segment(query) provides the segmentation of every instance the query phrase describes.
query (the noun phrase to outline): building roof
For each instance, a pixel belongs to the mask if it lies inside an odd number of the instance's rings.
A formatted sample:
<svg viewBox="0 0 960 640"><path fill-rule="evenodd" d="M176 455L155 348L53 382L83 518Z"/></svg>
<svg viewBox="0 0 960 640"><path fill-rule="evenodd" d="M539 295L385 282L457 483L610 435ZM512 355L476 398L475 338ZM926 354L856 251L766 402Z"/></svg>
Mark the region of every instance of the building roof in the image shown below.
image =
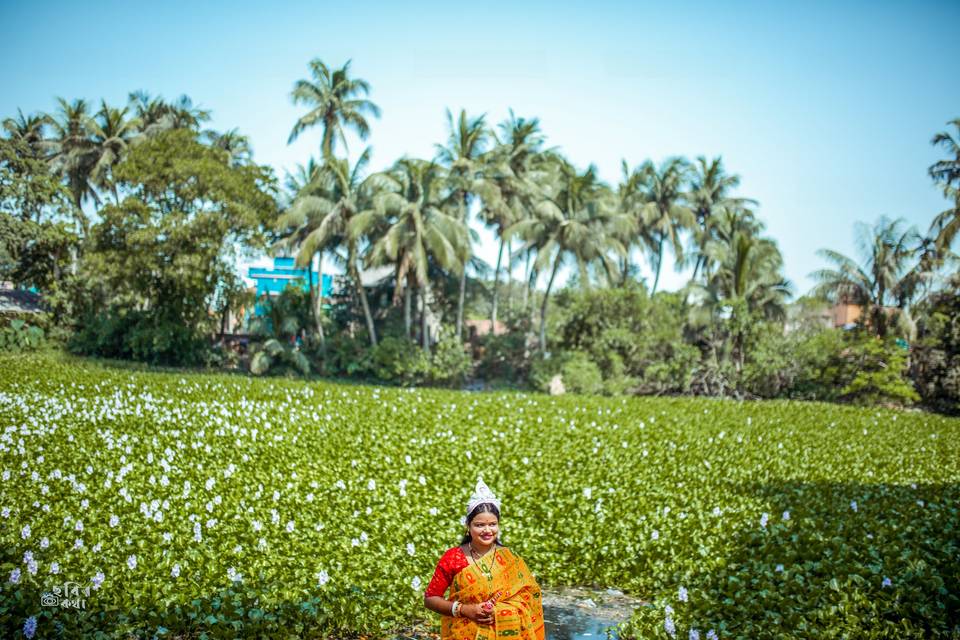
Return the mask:
<svg viewBox="0 0 960 640"><path fill-rule="evenodd" d="M39 313L44 311L42 304L41 296L37 293L26 290L9 288L0 288L0 314L9 313Z"/></svg>

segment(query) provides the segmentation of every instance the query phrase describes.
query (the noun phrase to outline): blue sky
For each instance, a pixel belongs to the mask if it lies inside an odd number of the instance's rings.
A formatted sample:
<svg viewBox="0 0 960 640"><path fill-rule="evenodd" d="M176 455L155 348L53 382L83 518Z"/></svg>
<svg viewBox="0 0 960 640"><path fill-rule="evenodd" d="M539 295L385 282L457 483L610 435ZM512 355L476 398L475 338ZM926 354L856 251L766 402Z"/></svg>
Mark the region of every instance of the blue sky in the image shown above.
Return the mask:
<svg viewBox="0 0 960 640"><path fill-rule="evenodd" d="M316 56L337 67L350 58L354 74L369 81L383 116L372 126L373 170L382 169L404 154L428 158L445 138L445 108L485 114L498 123L512 106L517 115L539 117L547 138L581 168L594 162L603 178L615 185L623 158L633 165L674 155L722 155L727 169L742 176L740 194L760 201L759 215L779 244L798 295L811 288L810 272L824 265L814 252L824 246L854 255L854 221L873 221L880 216L903 217L923 231L946 203L925 172L943 154L928 143L953 118L960 117L960 85L955 78L955 63L960 57L960 2L673 2L505 3L235 2L96 3L0 1L0 59L4 60L0 115L55 109L55 96L123 104L129 92L140 88L171 99L185 93L214 113L213 128L238 128L252 139L256 161L273 166L279 176L318 151L320 131L307 132L292 146L285 142L301 110L288 99L294 81L307 76L307 61ZM680 286L686 277L667 268L661 279L668 289ZM496 257L491 234L485 232L480 254L491 263ZM349 149L354 158L363 145L353 138Z"/></svg>

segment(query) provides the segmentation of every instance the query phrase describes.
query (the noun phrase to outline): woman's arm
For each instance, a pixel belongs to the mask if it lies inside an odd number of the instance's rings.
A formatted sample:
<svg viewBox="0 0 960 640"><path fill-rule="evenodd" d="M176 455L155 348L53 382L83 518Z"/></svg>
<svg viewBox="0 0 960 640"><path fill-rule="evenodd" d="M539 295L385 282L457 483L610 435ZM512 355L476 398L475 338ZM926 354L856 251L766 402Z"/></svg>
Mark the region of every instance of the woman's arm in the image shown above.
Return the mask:
<svg viewBox="0 0 960 640"><path fill-rule="evenodd" d="M479 624L492 624L493 620L493 612L483 612L479 604L461 604L459 611L459 615ZM449 601L440 596L428 596L423 599L425 607L437 613L448 616L452 615L452 611L453 601Z"/></svg>

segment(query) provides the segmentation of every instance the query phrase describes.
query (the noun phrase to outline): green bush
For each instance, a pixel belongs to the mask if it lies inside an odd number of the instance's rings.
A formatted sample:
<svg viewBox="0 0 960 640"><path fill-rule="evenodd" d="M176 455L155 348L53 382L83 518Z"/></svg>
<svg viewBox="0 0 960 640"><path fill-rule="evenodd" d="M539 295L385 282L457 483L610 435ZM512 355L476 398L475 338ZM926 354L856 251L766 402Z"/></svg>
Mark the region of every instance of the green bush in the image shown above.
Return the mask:
<svg viewBox="0 0 960 640"><path fill-rule="evenodd" d="M210 347L207 337L182 324L148 312L113 309L108 311L90 316L70 338L67 348L74 353L107 358L130 359L157 365L188 366L201 365L207 363Z"/></svg>
<svg viewBox="0 0 960 640"><path fill-rule="evenodd" d="M393 382L405 385L413 385L423 383L430 374L430 360L420 347L411 340L402 337L386 336L370 352L370 372L377 378L386 382Z"/></svg>
<svg viewBox="0 0 960 640"><path fill-rule="evenodd" d="M460 387L469 375L473 365L471 356L466 350L462 342L453 335L442 339L435 345L431 355L428 381L432 384L451 387Z"/></svg>
<svg viewBox="0 0 960 640"><path fill-rule="evenodd" d="M10 321L8 325L0 329L0 352L17 352L35 350L44 346L46 342L44 330L37 326L32 326L20 319L15 319Z"/></svg>
<svg viewBox="0 0 960 640"><path fill-rule="evenodd" d="M848 348L840 355L842 367L848 369L852 375L852 379L840 390L840 398L859 404L889 403L903 405L909 405L921 399L907 377L907 350L891 339L886 340L866 335L854 337Z"/></svg>
<svg viewBox="0 0 960 640"><path fill-rule="evenodd" d="M479 342L480 355L476 372L477 376L485 380L501 380L515 382L526 380L529 375L532 362L532 353L527 344L527 334L523 331L511 331L500 335L488 334L482 337Z"/></svg>
<svg viewBox="0 0 960 640"><path fill-rule="evenodd" d="M548 359L538 359L532 364L530 382L533 387L544 392L549 392L551 381L556 375L560 375L566 392L586 394L600 394L604 392L604 381L600 369L596 363L591 360L588 354L581 352L554 352Z"/></svg>
<svg viewBox="0 0 960 640"><path fill-rule="evenodd" d="M948 289L934 296L917 311L918 337L911 354L911 375L925 404L937 410L953 413L960 413L960 276L956 276Z"/></svg>

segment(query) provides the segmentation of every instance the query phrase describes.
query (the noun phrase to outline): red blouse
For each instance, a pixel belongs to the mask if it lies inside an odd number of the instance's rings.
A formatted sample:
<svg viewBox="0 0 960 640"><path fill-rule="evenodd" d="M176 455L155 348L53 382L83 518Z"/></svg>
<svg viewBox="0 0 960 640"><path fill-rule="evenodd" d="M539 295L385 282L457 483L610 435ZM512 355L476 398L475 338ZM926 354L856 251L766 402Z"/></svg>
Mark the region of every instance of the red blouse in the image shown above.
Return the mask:
<svg viewBox="0 0 960 640"><path fill-rule="evenodd" d="M428 585L425 591L425 597L436 596L443 596L449 586L458 572L470 564L460 546L448 549L439 560L433 576Z"/></svg>

